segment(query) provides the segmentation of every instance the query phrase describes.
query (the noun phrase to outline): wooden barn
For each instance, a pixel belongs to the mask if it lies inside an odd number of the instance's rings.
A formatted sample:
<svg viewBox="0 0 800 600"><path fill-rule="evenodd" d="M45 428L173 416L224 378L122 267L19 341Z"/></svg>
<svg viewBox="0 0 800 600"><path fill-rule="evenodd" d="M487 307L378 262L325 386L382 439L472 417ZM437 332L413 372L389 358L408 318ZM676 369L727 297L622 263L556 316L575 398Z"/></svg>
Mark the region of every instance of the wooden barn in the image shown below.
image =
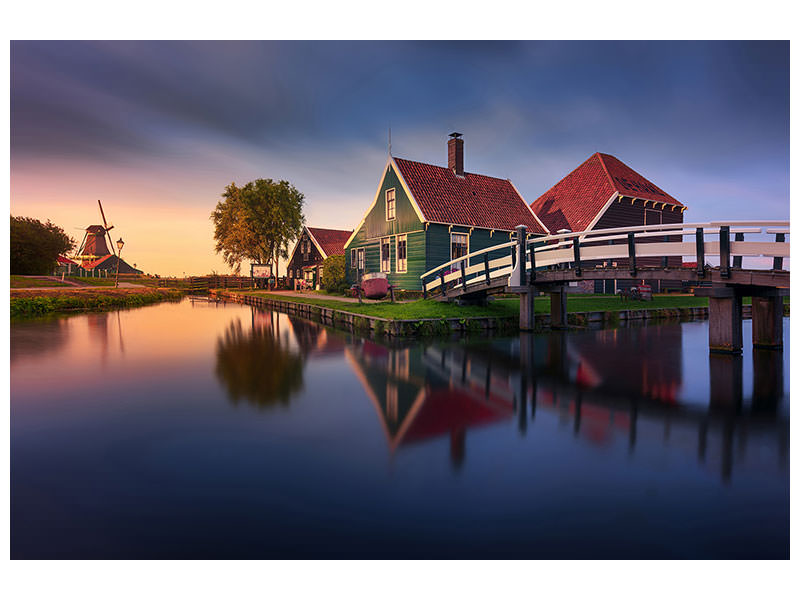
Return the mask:
<svg viewBox="0 0 800 600"><path fill-rule="evenodd" d="M643 225L682 223L686 206L615 157L608 154L596 153L533 202L532 209L553 234L561 230L580 231ZM586 283L592 286L588 291L613 293L618 289L641 283L641 280L609 280ZM650 258L637 261L640 266L660 266L665 260L669 266L682 266L680 257L666 259ZM655 291L662 289L668 282L648 281ZM627 259L615 261L621 266L627 265ZM654 237L652 241L664 241Z"/></svg>
<svg viewBox="0 0 800 600"><path fill-rule="evenodd" d="M518 224L527 225L529 233L545 235L547 230L509 180L466 172L464 168L464 142L459 133L452 133L448 142L448 167L442 167L390 156L383 170L374 200L345 245L348 283L355 283L366 273L382 272L387 274L390 283L401 289L421 290L420 274L450 260L480 249L507 242Z"/></svg>
<svg viewBox="0 0 800 600"><path fill-rule="evenodd" d="M290 256L287 268L287 285L291 288L295 289L300 281L305 281L306 285L313 289L319 289L323 270L322 264L327 257L337 255L344 255L344 244L352 234L352 230L340 230L311 227L304 227Z"/></svg>

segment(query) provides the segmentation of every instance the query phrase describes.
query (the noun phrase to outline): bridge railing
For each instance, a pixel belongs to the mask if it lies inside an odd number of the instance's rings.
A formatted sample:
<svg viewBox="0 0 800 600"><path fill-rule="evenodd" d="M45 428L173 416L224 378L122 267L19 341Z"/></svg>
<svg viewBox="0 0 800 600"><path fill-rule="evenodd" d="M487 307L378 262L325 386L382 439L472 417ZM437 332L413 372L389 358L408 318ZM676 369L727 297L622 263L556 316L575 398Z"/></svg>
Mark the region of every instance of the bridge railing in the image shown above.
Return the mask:
<svg viewBox="0 0 800 600"><path fill-rule="evenodd" d="M786 240L789 230L789 221L749 221L727 222L712 221L704 223L686 223L647 225L563 233L545 236L530 236L522 226L511 241L478 250L446 262L422 274L421 279L424 296L446 293L449 288L462 293L467 291L525 285L535 279L537 268L573 268L578 278L585 263L624 260L632 278L636 277L637 259L663 258L662 266L667 267L666 258L677 257L697 263L697 277L704 277L708 256L718 256L721 276L728 276L731 268L742 268L742 257L773 257L773 270L783 270L783 259L789 257L790 247ZM745 235L774 235L774 240L744 240ZM518 242L522 237L526 241L523 248Z"/></svg>

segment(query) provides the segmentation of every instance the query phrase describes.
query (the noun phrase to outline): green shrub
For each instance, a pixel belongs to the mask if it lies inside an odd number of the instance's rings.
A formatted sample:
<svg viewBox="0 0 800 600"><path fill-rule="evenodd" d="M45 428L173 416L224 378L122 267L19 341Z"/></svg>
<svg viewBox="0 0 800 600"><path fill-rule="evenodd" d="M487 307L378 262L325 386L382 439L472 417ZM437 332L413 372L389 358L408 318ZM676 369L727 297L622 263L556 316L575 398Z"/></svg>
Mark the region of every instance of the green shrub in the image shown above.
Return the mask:
<svg viewBox="0 0 800 600"><path fill-rule="evenodd" d="M342 255L332 255L325 259L322 266L323 272L321 280L322 289L330 293L336 293L340 294L344 293L348 286L347 285L345 275L345 257Z"/></svg>

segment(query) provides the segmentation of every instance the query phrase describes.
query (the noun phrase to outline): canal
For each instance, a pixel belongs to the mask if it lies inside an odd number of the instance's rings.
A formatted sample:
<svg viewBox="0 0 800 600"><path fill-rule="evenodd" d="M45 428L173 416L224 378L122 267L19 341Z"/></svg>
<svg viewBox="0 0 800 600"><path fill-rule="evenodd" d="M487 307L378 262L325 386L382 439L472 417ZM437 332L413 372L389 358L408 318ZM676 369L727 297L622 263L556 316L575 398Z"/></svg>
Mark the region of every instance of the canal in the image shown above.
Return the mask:
<svg viewBox="0 0 800 600"><path fill-rule="evenodd" d="M787 319L783 352L751 350L749 320L744 323L745 348L742 357L708 356L707 321L458 340L383 342L336 331L302 319L245 306L187 299L138 309L11 324L11 557L25 558L789 558L789 328Z"/></svg>

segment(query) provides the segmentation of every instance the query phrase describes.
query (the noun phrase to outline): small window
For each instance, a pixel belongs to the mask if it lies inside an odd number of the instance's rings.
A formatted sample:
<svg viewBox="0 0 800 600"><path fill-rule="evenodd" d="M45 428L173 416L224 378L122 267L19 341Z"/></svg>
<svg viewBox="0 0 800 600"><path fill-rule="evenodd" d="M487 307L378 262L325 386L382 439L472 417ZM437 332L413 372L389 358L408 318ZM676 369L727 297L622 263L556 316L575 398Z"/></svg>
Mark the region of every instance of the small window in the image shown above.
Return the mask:
<svg viewBox="0 0 800 600"><path fill-rule="evenodd" d="M390 272L391 268L390 255L390 238L383 238L381 241L381 271L386 273Z"/></svg>
<svg viewBox="0 0 800 600"><path fill-rule="evenodd" d="M288 275L290 279L294 278L293 275L293 269L289 269Z"/></svg>
<svg viewBox="0 0 800 600"><path fill-rule="evenodd" d="M645 225L654 225L662 223L662 216L661 211L657 210L645 209Z"/></svg>
<svg viewBox="0 0 800 600"><path fill-rule="evenodd" d="M403 235L396 238L396 271L402 273L407 272L407 236Z"/></svg>
<svg viewBox="0 0 800 600"><path fill-rule="evenodd" d="M351 249L350 256L350 266L351 270L356 270L357 266L356 249Z"/></svg>
<svg viewBox="0 0 800 600"><path fill-rule="evenodd" d="M469 253L468 246L468 234L464 233L451 233L451 259L459 258Z"/></svg>
<svg viewBox="0 0 800 600"><path fill-rule="evenodd" d="M386 220L394 220L396 216L395 208L395 189L390 189L386 191Z"/></svg>
<svg viewBox="0 0 800 600"><path fill-rule="evenodd" d="M363 248L359 248L358 250L357 248L357 266L358 270L363 271L364 269L365 253Z"/></svg>

